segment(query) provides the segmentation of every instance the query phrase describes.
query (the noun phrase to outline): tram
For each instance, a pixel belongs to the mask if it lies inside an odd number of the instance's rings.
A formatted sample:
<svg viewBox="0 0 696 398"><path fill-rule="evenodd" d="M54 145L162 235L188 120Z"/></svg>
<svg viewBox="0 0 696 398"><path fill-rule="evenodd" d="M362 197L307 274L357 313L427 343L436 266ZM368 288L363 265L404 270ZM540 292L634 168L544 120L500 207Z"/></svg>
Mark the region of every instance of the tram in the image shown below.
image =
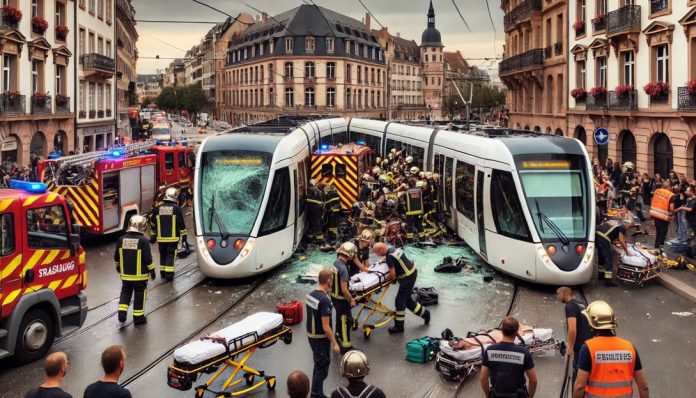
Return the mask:
<svg viewBox="0 0 696 398"><path fill-rule="evenodd" d="M459 132L431 126L417 126L376 120L332 118L307 122L296 127L264 124L246 127L242 130L209 138L202 144L196 166L194 208L199 266L204 275L220 278L246 277L270 270L290 257L302 238L305 227L305 198L311 154L322 145L360 141L382 155L395 148L413 157L416 167L441 174L440 201L447 225L492 267L511 276L535 283L576 285L586 283L591 279L594 253L594 197L589 158L584 146L578 140L521 130L496 128Z"/></svg>

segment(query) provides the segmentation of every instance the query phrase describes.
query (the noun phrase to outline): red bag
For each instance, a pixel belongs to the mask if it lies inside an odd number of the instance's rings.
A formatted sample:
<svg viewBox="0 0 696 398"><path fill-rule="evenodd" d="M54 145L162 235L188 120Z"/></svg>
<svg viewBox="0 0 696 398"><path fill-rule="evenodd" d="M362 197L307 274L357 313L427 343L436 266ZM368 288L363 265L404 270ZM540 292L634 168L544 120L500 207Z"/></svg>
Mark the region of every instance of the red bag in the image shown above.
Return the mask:
<svg viewBox="0 0 696 398"><path fill-rule="evenodd" d="M301 322L303 318L303 303L299 300L293 300L291 301L284 302L277 305L276 312L283 315L283 321L284 325L292 325L297 324Z"/></svg>

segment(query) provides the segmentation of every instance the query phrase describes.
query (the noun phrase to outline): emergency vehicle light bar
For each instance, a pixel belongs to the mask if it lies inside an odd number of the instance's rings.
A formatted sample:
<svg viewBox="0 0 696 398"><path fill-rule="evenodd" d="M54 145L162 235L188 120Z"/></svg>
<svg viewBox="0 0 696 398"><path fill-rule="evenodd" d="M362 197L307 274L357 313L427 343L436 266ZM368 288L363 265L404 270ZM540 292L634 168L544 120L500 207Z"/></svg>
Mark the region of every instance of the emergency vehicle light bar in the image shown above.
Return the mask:
<svg viewBox="0 0 696 398"><path fill-rule="evenodd" d="M47 188L46 184L37 182L22 181L18 180L10 180L9 185L11 189L16 189L25 191L31 193L41 194L47 192Z"/></svg>

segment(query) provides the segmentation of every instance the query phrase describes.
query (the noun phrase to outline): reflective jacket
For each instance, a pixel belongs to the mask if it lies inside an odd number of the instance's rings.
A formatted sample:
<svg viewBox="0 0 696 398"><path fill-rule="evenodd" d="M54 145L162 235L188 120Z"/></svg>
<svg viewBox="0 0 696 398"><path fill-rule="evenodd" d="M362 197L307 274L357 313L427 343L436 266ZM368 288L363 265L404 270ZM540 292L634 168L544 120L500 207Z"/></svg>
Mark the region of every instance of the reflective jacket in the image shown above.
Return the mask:
<svg viewBox="0 0 696 398"><path fill-rule="evenodd" d="M422 215L424 210L423 199L423 194L421 189L415 188L417 189L409 189L406 193L405 206L406 204L406 216L418 215Z"/></svg>
<svg viewBox="0 0 696 398"><path fill-rule="evenodd" d="M406 257L405 253L403 248L397 248L390 245L386 257L387 264L390 268L395 267L395 273L398 279L402 279L412 274L416 271L416 267L414 263Z"/></svg>
<svg viewBox="0 0 696 398"><path fill-rule="evenodd" d="M330 212L340 212L341 208L341 204L339 195L337 191L331 191L326 194L326 202L325 200L326 209Z"/></svg>
<svg viewBox="0 0 696 398"><path fill-rule="evenodd" d="M321 191L316 187L311 187L307 193L306 203L308 204L310 210L314 209L316 212L317 208L321 213L323 211L324 203L323 195Z"/></svg>
<svg viewBox="0 0 696 398"><path fill-rule="evenodd" d="M119 273L123 281L147 281L150 272L154 272L154 266L149 243L147 239L140 233L129 232L119 238L114 255L114 260L116 261Z"/></svg>
<svg viewBox="0 0 696 398"><path fill-rule="evenodd" d="M663 188L659 188L654 192L650 207L650 217L666 221L672 221L672 215L670 212L670 203L671 199L675 194L669 190Z"/></svg>
<svg viewBox="0 0 696 398"><path fill-rule="evenodd" d="M153 210L153 216L151 223L152 232L156 233L157 243L171 243L178 242L181 236L186 235L186 228L182 211L180 207L174 202L166 201Z"/></svg>
<svg viewBox="0 0 696 398"><path fill-rule="evenodd" d="M590 398L601 397L628 398L632 397L632 383L634 379L634 370L636 362L636 350L630 342L615 336L599 336L586 341L591 357L591 368L584 397Z"/></svg>

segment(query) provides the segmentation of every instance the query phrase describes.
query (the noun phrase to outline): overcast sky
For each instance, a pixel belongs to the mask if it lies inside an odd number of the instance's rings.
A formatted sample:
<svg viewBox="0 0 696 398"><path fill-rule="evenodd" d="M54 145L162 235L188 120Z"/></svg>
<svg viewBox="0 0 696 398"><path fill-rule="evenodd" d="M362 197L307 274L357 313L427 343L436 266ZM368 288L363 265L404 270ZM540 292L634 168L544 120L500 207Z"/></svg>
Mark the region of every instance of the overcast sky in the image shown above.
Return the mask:
<svg viewBox="0 0 696 398"><path fill-rule="evenodd" d="M503 25L503 13L500 7L500 0L488 0L497 33L495 35L486 8L486 0L454 0L471 29L469 33L457 13L452 0L433 0L436 16L436 26L441 32L445 51L461 51L465 58L495 57L502 54L504 40ZM163 58L183 57L186 51L199 42L212 25L138 22L137 26L139 37L137 45L141 57L137 65L138 73L144 74L157 73L158 69L165 69L171 61ZM419 43L421 35L427 24L427 13L429 0L362 0L376 18L393 34L400 33L403 38L412 39ZM190 0L133 0L137 19L208 21L222 22L226 16ZM359 20L363 19L366 12L358 0L313 0L316 4ZM246 2L259 10L275 15L303 4L303 0L246 0ZM214 7L233 15L244 12L254 16L259 13L245 5L245 1L233 0L202 0ZM497 66L491 61L473 61L469 63L484 68L492 75L497 74ZM379 30L379 26L373 19L372 27ZM147 59L158 55L163 59Z"/></svg>

